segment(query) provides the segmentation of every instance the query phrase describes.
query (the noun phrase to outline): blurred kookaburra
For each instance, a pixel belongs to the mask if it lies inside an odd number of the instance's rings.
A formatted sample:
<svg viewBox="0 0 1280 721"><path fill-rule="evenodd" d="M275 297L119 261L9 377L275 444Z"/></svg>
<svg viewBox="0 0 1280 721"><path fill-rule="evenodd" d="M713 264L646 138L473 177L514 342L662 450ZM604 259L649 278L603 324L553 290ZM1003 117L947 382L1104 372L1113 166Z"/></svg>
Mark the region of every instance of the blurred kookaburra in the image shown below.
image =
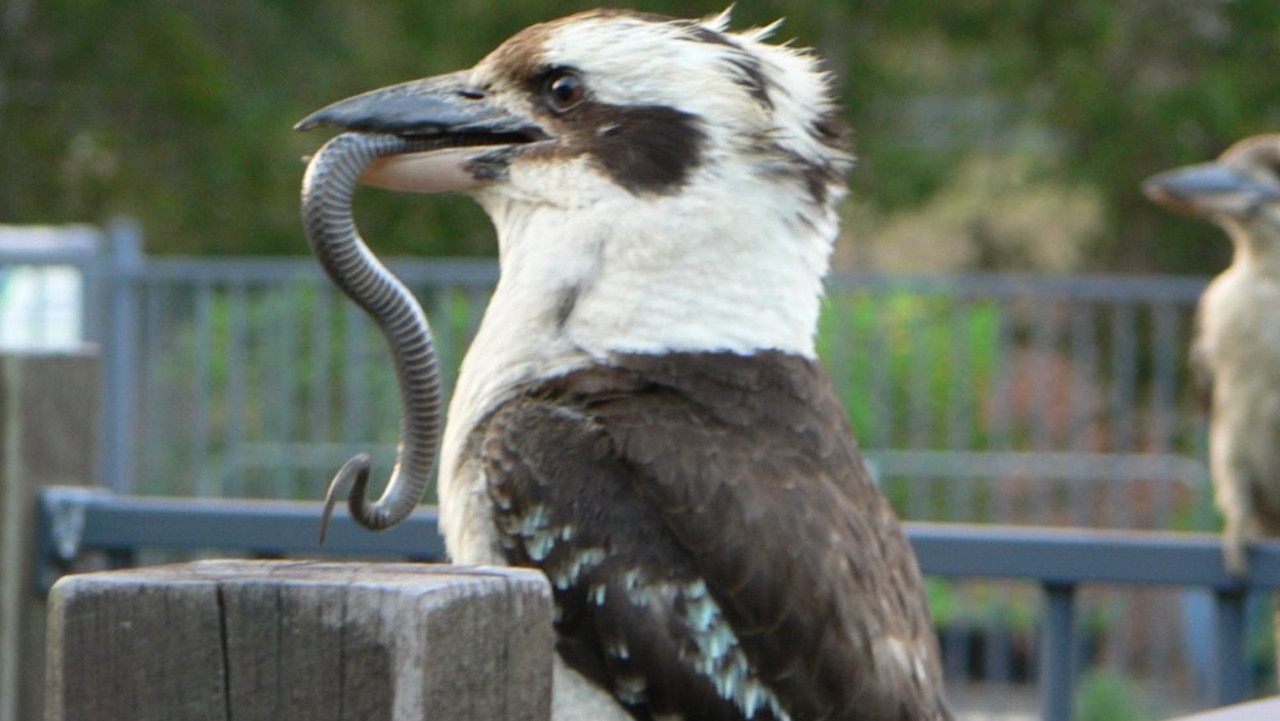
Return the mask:
<svg viewBox="0 0 1280 721"><path fill-rule="evenodd" d="M1210 283L1199 303L1191 363L1210 410L1210 466L1218 504L1226 519L1225 551L1228 568L1238 574L1247 570L1245 544L1257 535L1280 536L1280 134L1247 138L1228 149L1217 161L1169 171L1150 178L1143 186L1147 195L1165 206L1213 221L1225 230L1235 246L1231 266Z"/></svg>
<svg viewBox="0 0 1280 721"><path fill-rule="evenodd" d="M764 43L769 29L730 33L726 16L692 22L624 11L593 11L525 29L469 70L372 91L321 110L301 125L432 138L441 149L380 159L363 176L367 183L414 192L465 191L482 203L498 230L501 278L458 378L443 442L439 494L443 531L454 562L539 567L553 584L558 642L555 719L929 720L947 718L937 650L916 561L894 515L867 475L839 402L815 355L815 330L849 154L827 76L808 52Z"/></svg>

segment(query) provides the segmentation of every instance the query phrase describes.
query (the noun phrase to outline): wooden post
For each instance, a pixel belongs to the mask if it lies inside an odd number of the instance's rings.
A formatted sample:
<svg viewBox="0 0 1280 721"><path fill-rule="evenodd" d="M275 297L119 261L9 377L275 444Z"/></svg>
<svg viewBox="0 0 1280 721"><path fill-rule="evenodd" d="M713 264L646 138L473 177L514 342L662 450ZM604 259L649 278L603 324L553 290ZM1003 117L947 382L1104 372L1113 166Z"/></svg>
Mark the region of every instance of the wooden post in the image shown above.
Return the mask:
<svg viewBox="0 0 1280 721"><path fill-rule="evenodd" d="M221 721L274 721L281 719L422 721L426 720L549 721L553 643L550 587L542 574L528 570L399 563L389 564L326 563L309 561L205 561L194 563L63 577L50 594L48 720L53 721L170 721L174 719Z"/></svg>
<svg viewBox="0 0 1280 721"><path fill-rule="evenodd" d="M99 379L97 357L91 353L29 354L0 356L0 721L24 721L43 718L41 709L44 693L44 601L36 591L34 573L35 503L40 487L50 485L84 485L93 484L97 432Z"/></svg>

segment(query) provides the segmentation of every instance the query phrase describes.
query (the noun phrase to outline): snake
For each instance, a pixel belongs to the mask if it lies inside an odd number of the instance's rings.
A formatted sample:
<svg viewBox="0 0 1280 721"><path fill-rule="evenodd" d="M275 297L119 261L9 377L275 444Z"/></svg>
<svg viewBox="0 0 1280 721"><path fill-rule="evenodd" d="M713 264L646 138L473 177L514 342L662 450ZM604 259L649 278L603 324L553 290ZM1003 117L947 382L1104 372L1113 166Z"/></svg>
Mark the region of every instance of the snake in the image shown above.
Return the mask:
<svg viewBox="0 0 1280 721"><path fill-rule="evenodd" d="M380 498L370 503L366 497L372 459L368 452L359 452L340 467L327 489L319 542L324 544L336 503L345 496L352 519L369 530L385 530L404 520L413 511L429 484L438 453L443 424L441 378L434 340L428 318L413 293L379 260L362 239L351 208L355 190L365 169L382 157L431 149L426 141L375 133L345 132L329 140L309 161L302 181L301 214L308 245L331 281L376 323L390 349L400 402L399 444L395 466Z"/></svg>

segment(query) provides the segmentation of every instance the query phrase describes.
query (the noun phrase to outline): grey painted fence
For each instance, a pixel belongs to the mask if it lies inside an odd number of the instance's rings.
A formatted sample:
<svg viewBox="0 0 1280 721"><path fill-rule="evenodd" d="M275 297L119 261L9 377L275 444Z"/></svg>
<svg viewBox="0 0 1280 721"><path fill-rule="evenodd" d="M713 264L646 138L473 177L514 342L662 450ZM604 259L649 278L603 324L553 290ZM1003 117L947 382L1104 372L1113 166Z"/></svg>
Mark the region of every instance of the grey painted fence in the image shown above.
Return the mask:
<svg viewBox="0 0 1280 721"><path fill-rule="evenodd" d="M1184 361L1193 307L1206 279L989 275L909 277L843 272L832 277L818 341L874 472L901 513L909 520L1141 529L1205 530L1213 526L1203 448L1203 423L1193 407ZM104 347L102 483L118 493L272 499L318 499L331 473L356 449L373 449L383 474L390 468L397 427L396 397L385 350L375 328L331 288L310 259L189 259L146 256L137 226L120 222L103 231L96 249L44 256L0 250L0 268L20 263L68 263L84 271L84 338ZM1075 606L1084 626L1097 631L1087 661L1134 677L1202 679L1211 667L1210 605L1195 592L1144 588L1083 590ZM1017 680L1025 674L1027 617L1038 604L1038 589L1014 582L933 582L934 607L952 631L946 645L950 663L984 679ZM490 261L394 259L391 265L422 298L437 333L448 387L497 275Z"/></svg>
<svg viewBox="0 0 1280 721"><path fill-rule="evenodd" d="M1128 527L1164 527L1187 506L1187 492L1204 482L1199 419L1190 406L1183 361L1192 308L1204 280L1175 278L975 276L907 277L846 273L833 276L819 340L821 352L840 388L863 446L901 508L914 518L1066 523ZM280 498L313 497L321 477L360 445L389 450L396 440L396 399L381 338L360 312L335 293L310 259L174 259L145 257L136 247L137 237L117 235L117 251L92 270L104 298L91 325L116 359L107 378L115 458L104 465L106 485L120 492ZM497 275L490 261L393 259L391 265L422 298L434 323L448 387ZM1099 503L1100 494L1117 493L1142 496L1143 504Z"/></svg>

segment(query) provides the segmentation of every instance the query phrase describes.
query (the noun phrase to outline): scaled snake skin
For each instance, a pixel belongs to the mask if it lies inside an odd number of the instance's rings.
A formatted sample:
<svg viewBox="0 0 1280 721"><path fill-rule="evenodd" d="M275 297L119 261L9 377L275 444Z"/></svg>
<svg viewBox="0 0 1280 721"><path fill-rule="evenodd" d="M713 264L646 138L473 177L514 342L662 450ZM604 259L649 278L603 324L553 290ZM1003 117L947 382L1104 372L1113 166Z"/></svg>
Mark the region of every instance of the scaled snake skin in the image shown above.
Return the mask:
<svg viewBox="0 0 1280 721"><path fill-rule="evenodd" d="M302 218L309 245L331 280L372 318L384 335L390 349L401 402L400 441L395 468L381 497L370 504L365 497L370 471L371 455L362 452L349 459L334 476L327 493L320 538L323 544L334 507L340 497L346 496L351 515L361 526L381 531L400 522L411 513L428 485L438 449L443 424L441 383L433 339L428 320L416 298L372 253L361 238L352 213L352 199L362 173L379 157L429 149L428 143L393 136L350 132L334 137L310 159L302 184Z"/></svg>

